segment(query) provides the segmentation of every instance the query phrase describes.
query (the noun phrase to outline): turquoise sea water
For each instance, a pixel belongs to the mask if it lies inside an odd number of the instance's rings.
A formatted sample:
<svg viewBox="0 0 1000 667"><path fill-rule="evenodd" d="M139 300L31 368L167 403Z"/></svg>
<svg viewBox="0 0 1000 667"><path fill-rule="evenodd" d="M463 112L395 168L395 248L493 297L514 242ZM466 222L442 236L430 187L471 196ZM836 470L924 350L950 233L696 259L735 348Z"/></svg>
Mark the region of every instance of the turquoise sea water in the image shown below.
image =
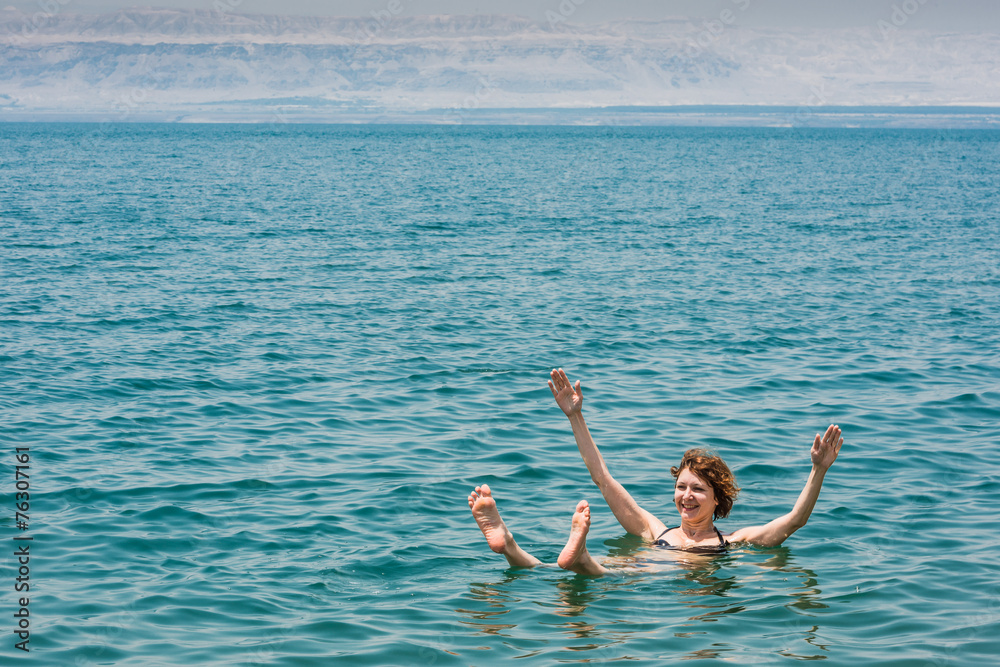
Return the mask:
<svg viewBox="0 0 1000 667"><path fill-rule="evenodd" d="M776 664L819 659L833 665L959 665L996 663L1000 647L1000 132L753 129L88 125L0 125L0 397L3 665L457 665L600 663ZM731 464L744 490L723 530L767 521L790 509L808 473L811 436L836 421L847 440L808 525L777 549L742 548L724 557L679 563L625 535L590 480L545 380L556 365L583 381L586 417L613 473L644 506L673 526L671 467L688 446L714 447ZM488 482L521 546L546 561L555 561L579 498L593 505L590 552L649 566L627 575L588 579L553 568L514 570L488 548L465 503L473 485ZM14 536L31 536L30 655L15 649ZM14 448L30 447L30 527L16 529Z"/></svg>

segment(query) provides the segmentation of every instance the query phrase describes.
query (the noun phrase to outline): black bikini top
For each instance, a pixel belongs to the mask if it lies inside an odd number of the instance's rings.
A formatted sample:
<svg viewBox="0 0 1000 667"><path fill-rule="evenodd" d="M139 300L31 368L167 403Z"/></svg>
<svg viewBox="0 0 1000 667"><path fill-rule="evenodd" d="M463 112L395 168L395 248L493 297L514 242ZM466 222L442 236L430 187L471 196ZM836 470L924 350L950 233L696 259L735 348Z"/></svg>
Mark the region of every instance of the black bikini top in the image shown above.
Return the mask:
<svg viewBox="0 0 1000 667"><path fill-rule="evenodd" d="M722 553L728 551L729 543L725 539L717 527L713 527L719 539L719 545L702 545L686 548L678 547L670 544L662 537L667 533L674 528L668 528L661 533L656 539L654 543L655 546L695 553Z"/></svg>

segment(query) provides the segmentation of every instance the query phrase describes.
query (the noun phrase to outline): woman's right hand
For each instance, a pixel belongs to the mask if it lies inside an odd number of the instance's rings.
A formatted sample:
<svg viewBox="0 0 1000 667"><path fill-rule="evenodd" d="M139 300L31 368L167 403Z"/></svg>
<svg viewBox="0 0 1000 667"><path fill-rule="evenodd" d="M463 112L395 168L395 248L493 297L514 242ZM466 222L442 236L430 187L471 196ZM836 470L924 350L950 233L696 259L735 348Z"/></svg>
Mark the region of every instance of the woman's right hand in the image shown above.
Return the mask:
<svg viewBox="0 0 1000 667"><path fill-rule="evenodd" d="M578 379L574 388L562 368L551 370L551 378L548 385L558 405L568 418L581 413L583 401L580 382Z"/></svg>
<svg viewBox="0 0 1000 667"><path fill-rule="evenodd" d="M825 472L834 463L845 440L841 436L841 428L837 425L830 425L825 433L821 438L820 434L816 433L811 450L811 461L815 467Z"/></svg>

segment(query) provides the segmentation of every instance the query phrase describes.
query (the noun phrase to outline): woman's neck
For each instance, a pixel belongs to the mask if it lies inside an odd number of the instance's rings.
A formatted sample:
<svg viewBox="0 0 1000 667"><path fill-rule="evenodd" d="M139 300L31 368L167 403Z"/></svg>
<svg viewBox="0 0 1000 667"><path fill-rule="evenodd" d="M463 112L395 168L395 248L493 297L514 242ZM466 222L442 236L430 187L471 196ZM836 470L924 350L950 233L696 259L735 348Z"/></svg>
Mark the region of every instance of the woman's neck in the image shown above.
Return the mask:
<svg viewBox="0 0 1000 667"><path fill-rule="evenodd" d="M682 520L680 528L686 537L693 541L700 541L708 537L715 535L715 528L711 517L704 520L696 522Z"/></svg>

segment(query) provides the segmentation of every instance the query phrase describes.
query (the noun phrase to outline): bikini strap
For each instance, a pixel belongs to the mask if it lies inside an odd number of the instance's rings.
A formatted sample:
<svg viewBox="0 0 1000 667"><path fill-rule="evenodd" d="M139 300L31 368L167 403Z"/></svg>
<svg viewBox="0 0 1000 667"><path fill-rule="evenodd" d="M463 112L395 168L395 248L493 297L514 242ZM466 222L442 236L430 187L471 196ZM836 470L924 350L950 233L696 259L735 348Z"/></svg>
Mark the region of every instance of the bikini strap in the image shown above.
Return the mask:
<svg viewBox="0 0 1000 667"><path fill-rule="evenodd" d="M658 536L654 539L654 543L655 542L659 540L667 533L674 528L667 527L659 536Z"/></svg>
<svg viewBox="0 0 1000 667"><path fill-rule="evenodd" d="M729 544L728 543L723 536L721 532L718 528L713 526L719 538L721 546L725 546Z"/></svg>

